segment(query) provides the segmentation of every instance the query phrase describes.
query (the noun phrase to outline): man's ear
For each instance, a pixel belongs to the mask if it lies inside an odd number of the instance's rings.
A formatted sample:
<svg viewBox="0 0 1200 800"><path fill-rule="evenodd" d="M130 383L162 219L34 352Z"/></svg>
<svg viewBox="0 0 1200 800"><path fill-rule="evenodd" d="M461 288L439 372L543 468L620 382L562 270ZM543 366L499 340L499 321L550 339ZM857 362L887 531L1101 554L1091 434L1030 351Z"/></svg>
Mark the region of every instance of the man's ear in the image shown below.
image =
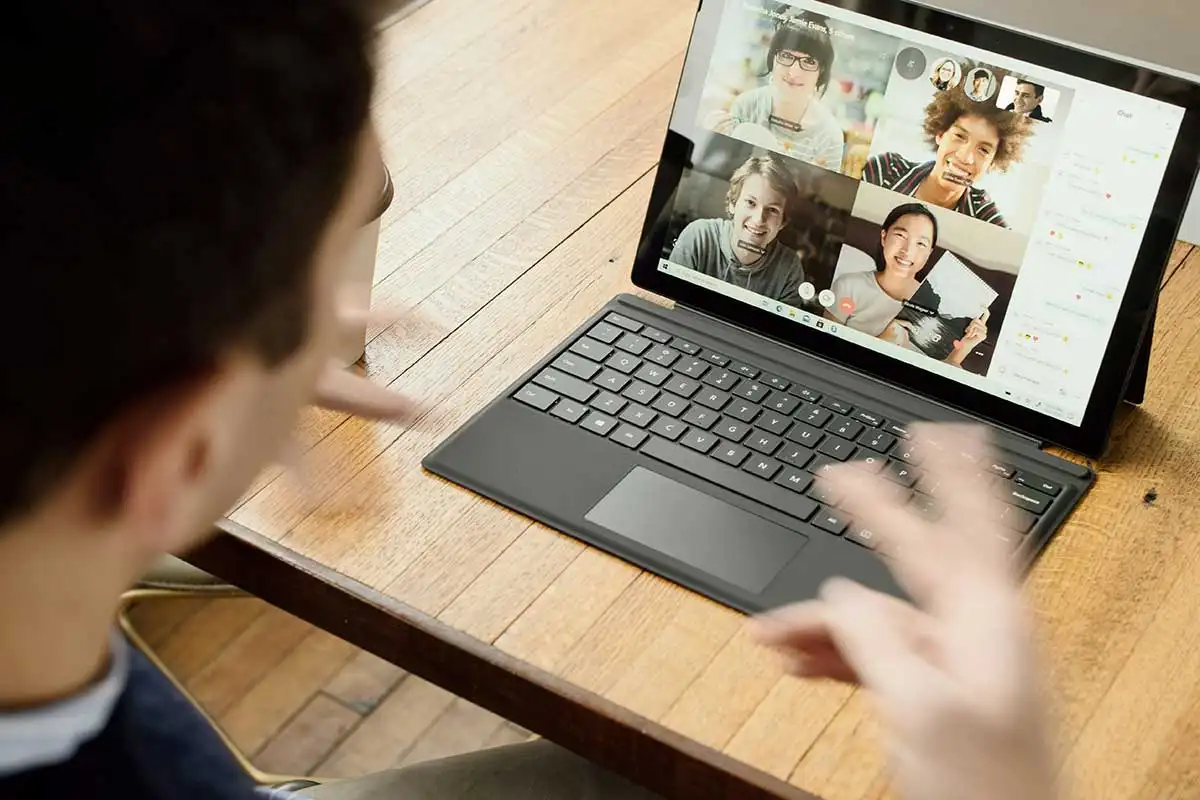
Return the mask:
<svg viewBox="0 0 1200 800"><path fill-rule="evenodd" d="M171 551L186 544L195 532L191 529L197 510L203 507L206 487L212 482L223 435L221 421L227 412L239 378L234 370L213 369L176 382L135 402L115 419L102 436L90 465L94 471L90 484L96 487L97 510L108 522L134 538L135 546L150 551Z"/></svg>

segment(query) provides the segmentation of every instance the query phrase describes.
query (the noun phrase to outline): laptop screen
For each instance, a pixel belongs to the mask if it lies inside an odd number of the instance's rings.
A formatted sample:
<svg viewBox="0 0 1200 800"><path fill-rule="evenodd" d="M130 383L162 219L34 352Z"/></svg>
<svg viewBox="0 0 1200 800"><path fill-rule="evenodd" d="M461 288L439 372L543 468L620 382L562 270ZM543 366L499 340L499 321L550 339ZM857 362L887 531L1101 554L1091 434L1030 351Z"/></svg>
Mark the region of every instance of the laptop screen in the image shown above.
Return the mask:
<svg viewBox="0 0 1200 800"><path fill-rule="evenodd" d="M1178 106L822 3L757 0L707 1L701 13L718 15L698 71L689 55L690 102L677 104L671 126L695 144L671 205L658 270L839 339L1076 426L1082 424L1186 110Z"/></svg>

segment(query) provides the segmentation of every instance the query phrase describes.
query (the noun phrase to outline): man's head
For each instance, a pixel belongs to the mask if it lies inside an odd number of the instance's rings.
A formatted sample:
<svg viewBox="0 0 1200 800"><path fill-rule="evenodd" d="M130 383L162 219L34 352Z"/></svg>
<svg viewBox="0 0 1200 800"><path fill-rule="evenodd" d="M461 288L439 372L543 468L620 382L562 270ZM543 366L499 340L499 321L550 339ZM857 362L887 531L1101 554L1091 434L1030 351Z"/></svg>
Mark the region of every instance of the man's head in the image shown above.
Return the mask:
<svg viewBox="0 0 1200 800"><path fill-rule="evenodd" d="M113 4L46 2L20 4L3 50L10 76L40 63L36 79L9 82L5 123L0 129L1 216L0 255L9 310L0 321L0 339L10 349L0 369L0 544L34 530L74 530L80 553L94 547L97 561L135 569L157 551L184 548L233 502L284 439L336 340L335 302L339 263L380 195L370 160L379 157L367 123L372 76L368 22L349 0L281 4L270 0L135 0Z"/></svg>
<svg viewBox="0 0 1200 800"><path fill-rule="evenodd" d="M931 178L943 188L964 190L982 178L991 170L1004 171L1012 164L1020 161L1027 141L1031 133L1031 124L1026 118L990 105L982 105L969 101L961 91L939 93L927 107L923 131L927 142L936 152L935 166Z"/></svg>
<svg viewBox="0 0 1200 800"><path fill-rule="evenodd" d="M976 72L973 78L973 90L976 95L979 96L985 95L989 87L989 79L986 73L982 72Z"/></svg>
<svg viewBox="0 0 1200 800"><path fill-rule="evenodd" d="M829 82L834 60L834 51L826 20L802 14L780 23L773 37L768 51L767 70L776 89L813 95L823 93Z"/></svg>
<svg viewBox="0 0 1200 800"><path fill-rule="evenodd" d="M750 158L733 174L726 200L727 210L732 219L731 245L735 254L742 263L751 264L759 260L791 218L798 201L798 192L795 177L779 160L771 156L756 156Z"/></svg>
<svg viewBox="0 0 1200 800"><path fill-rule="evenodd" d="M1043 102L1045 89L1042 85L1027 81L1019 81L1016 86L1013 101L1013 110L1020 114L1028 114Z"/></svg>

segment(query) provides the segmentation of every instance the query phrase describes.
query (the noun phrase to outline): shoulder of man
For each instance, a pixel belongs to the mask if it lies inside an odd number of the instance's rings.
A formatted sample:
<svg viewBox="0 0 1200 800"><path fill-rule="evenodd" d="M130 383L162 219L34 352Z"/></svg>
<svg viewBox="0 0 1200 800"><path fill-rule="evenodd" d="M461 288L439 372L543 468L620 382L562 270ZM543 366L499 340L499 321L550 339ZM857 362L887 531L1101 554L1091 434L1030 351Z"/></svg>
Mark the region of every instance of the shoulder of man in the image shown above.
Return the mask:
<svg viewBox="0 0 1200 800"><path fill-rule="evenodd" d="M986 190L978 187L971 187L970 192L970 197L974 212L973 218L1006 228L1010 227L993 200Z"/></svg>
<svg viewBox="0 0 1200 800"><path fill-rule="evenodd" d="M886 188L895 183L905 173L912 169L914 163L910 162L897 152L884 152L868 159L863 173L863 180L876 185L880 185Z"/></svg>

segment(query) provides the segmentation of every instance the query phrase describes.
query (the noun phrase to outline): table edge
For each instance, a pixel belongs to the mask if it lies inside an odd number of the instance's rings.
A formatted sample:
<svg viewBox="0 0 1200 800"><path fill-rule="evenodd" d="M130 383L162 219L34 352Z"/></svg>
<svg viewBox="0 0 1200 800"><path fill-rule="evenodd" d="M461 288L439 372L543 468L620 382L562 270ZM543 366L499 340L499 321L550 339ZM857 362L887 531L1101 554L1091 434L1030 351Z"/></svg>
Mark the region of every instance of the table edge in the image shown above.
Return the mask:
<svg viewBox="0 0 1200 800"><path fill-rule="evenodd" d="M788 800L822 800L808 792L717 751L466 634L406 604L301 555L229 519L220 520L211 538L183 557L186 561L336 636L663 795L696 798L784 798Z"/></svg>

